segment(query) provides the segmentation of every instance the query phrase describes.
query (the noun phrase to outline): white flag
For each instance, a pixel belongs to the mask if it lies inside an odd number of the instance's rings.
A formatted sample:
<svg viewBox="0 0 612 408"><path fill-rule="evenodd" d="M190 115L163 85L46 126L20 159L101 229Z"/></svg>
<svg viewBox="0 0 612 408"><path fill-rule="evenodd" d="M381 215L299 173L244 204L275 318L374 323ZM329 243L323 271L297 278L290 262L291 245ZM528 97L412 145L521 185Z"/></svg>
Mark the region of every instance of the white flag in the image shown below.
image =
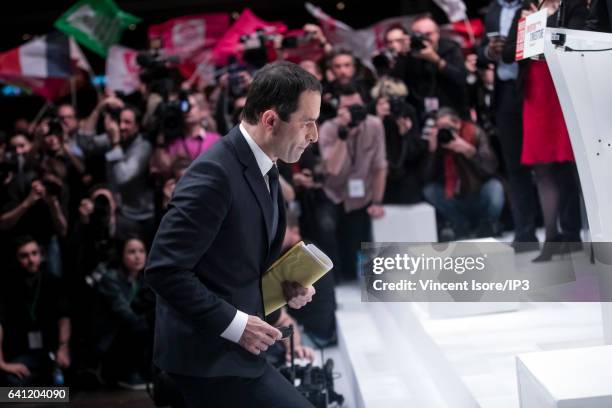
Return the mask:
<svg viewBox="0 0 612 408"><path fill-rule="evenodd" d="M137 51L123 46L115 45L110 47L106 61L106 66L107 88L114 91L122 91L127 94L134 92L139 87L140 83L139 75L140 69L136 61Z"/></svg>
<svg viewBox="0 0 612 408"><path fill-rule="evenodd" d="M461 0L433 0L445 13L451 23L462 21L467 19L466 8L465 3Z"/></svg>

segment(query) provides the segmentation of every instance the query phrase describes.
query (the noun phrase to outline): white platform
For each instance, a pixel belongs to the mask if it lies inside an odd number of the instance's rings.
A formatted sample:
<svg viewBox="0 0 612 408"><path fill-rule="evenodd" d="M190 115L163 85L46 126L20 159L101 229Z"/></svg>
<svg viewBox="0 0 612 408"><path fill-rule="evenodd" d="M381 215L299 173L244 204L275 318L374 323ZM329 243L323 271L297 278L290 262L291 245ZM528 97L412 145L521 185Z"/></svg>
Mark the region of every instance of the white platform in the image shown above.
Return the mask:
<svg viewBox="0 0 612 408"><path fill-rule="evenodd" d="M374 242L437 242L437 227L434 207L424 202L412 205L385 205L385 216L372 222Z"/></svg>
<svg viewBox="0 0 612 408"><path fill-rule="evenodd" d="M521 408L605 408L612 407L612 346L603 346L530 353L519 355L516 360Z"/></svg>
<svg viewBox="0 0 612 408"><path fill-rule="evenodd" d="M515 360L518 354L537 351L565 349L603 345L601 307L599 303L521 303L519 311L450 318L434 319L413 303L361 303L360 289L356 286L337 287L338 311L338 327L341 351L352 374L351 386L356 407L446 407L519 408L519 399ZM523 254L528 261L536 254ZM478 309L478 304L470 304L474 308Z"/></svg>

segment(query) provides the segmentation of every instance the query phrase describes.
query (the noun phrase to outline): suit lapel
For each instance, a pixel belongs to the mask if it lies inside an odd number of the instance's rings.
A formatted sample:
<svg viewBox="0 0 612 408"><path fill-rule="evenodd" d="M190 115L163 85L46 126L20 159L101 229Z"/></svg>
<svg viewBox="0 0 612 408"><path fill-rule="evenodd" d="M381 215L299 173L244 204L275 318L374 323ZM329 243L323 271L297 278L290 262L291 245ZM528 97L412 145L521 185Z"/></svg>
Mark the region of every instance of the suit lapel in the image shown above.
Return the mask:
<svg viewBox="0 0 612 408"><path fill-rule="evenodd" d="M254 195L265 220L267 241L269 244L274 238L271 231L272 227L273 210L269 192L254 155L249 145L240 131L238 125L229 132L228 136L229 140L233 145L236 151L238 158L245 167L244 171L244 175Z"/></svg>

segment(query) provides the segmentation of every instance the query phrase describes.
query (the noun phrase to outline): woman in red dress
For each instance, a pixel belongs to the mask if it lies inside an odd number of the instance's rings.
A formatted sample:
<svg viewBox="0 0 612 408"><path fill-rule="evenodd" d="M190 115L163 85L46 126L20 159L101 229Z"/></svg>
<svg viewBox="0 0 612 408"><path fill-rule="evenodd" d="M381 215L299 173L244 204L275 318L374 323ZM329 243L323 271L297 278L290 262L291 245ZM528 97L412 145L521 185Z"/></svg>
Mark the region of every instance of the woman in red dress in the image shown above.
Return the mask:
<svg viewBox="0 0 612 408"><path fill-rule="evenodd" d="M543 58L524 60L520 62L519 85L522 89L524 97L523 108L523 144L521 160L524 165L532 166L534 173L542 210L546 235L546 241L539 256L532 261L536 262L549 261L554 254L566 252L581 247L580 243L580 202L579 183L569 136L559 101L547 63ZM518 20L540 9L547 9L549 14L547 27L557 26L560 0L534 0L526 7L517 13L504 50L503 59L506 63L513 62L516 50L516 40ZM583 28L587 15L586 0L565 0L562 27L577 29ZM558 224L562 226L559 232Z"/></svg>

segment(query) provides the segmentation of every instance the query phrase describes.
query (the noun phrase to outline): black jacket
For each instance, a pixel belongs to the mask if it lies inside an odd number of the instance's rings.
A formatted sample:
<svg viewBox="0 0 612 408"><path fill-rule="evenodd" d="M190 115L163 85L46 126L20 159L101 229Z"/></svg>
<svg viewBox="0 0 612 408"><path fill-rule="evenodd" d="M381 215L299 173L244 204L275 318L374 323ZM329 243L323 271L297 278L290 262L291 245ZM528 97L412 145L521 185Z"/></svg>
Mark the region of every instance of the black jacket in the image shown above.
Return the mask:
<svg viewBox="0 0 612 408"><path fill-rule="evenodd" d="M612 0L593 0L590 10L588 18L586 22L586 29L591 31L612 32Z"/></svg>
<svg viewBox="0 0 612 408"><path fill-rule="evenodd" d="M145 272L146 281L157 295L154 360L158 367L172 373L203 377L234 376L254 378L262 374L266 364L264 357L251 354L238 345L219 336L229 325L238 309L250 315L264 316L261 286L261 275L278 256L285 232L286 222L282 194L278 196L279 220L276 235L271 237L273 210L271 198L253 153L237 126L222 140L194 161L180 180L154 240Z"/></svg>
<svg viewBox="0 0 612 408"><path fill-rule="evenodd" d="M408 55L398 58L397 62L391 73L393 77L404 80L409 90L408 100L417 108L422 116L424 109L424 98L429 97L438 97L440 107L452 107L464 117L468 117L468 100L466 80L467 73L462 52L458 44L451 40L440 38L437 54L446 61L446 66L440 71L433 63Z"/></svg>

